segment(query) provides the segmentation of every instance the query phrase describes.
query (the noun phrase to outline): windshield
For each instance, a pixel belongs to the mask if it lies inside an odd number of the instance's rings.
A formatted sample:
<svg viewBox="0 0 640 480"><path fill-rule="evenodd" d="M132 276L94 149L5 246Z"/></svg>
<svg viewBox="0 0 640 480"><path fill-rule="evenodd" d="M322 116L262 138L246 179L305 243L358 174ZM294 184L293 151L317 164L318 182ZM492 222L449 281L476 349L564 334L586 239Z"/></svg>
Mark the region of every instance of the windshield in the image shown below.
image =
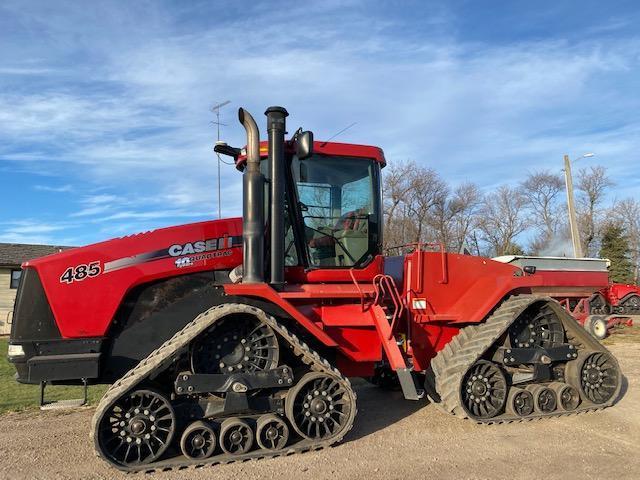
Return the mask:
<svg viewBox="0 0 640 480"><path fill-rule="evenodd" d="M373 160L345 157L333 157L317 155L303 161L294 157L292 164L292 172L305 229L305 245L308 250L310 265L317 267L348 267L360 264L377 248L378 234L375 194L377 181L377 166Z"/></svg>

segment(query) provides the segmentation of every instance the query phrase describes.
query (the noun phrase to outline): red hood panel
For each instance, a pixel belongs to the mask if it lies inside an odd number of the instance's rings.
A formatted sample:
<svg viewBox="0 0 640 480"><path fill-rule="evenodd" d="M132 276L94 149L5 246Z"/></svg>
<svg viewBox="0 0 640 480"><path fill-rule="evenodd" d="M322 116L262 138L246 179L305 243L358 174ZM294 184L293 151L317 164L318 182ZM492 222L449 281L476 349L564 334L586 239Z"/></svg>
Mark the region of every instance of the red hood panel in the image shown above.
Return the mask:
<svg viewBox="0 0 640 480"><path fill-rule="evenodd" d="M209 270L231 269L242 263L242 218L232 218L170 227L114 239L40 258L23 264L37 270L61 333L66 338L104 336L117 309L128 291L135 286L155 280L195 272Z"/></svg>

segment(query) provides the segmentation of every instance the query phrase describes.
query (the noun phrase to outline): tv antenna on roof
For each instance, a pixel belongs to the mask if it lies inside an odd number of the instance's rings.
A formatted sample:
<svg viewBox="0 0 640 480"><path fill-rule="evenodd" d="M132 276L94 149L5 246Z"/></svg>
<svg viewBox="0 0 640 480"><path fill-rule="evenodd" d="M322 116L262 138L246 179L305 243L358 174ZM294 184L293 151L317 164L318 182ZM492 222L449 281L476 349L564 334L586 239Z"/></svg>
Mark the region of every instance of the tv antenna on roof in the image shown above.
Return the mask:
<svg viewBox="0 0 640 480"><path fill-rule="evenodd" d="M220 125L226 126L226 124L220 123L220 109L225 106L232 102L229 100L223 102L215 104L209 110L216 114L216 121L212 122L217 126L217 142L221 141L220 140ZM221 158L219 153L216 153L217 157L217 176L218 198L218 218L221 219Z"/></svg>

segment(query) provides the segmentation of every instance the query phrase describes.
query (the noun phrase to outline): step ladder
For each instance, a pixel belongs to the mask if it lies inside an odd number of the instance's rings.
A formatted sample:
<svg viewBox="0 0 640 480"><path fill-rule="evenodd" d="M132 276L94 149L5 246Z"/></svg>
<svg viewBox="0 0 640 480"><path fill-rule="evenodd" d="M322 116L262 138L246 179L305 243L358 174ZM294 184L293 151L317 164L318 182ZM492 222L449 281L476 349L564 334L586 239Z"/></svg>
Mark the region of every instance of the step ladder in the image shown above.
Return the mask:
<svg viewBox="0 0 640 480"><path fill-rule="evenodd" d="M44 411L48 410L71 409L80 407L86 405L88 402L88 382L86 378L81 379L83 386L83 398L77 399L69 399L53 401L49 401L45 399L45 391L48 381L40 381L40 410Z"/></svg>

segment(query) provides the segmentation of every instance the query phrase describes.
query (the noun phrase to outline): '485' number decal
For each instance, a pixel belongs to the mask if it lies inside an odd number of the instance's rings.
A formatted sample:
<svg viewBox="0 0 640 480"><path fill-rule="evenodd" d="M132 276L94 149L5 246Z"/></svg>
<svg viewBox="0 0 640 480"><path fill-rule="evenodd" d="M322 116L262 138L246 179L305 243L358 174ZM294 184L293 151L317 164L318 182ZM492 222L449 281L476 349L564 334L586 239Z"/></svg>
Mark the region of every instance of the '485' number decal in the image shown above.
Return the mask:
<svg viewBox="0 0 640 480"><path fill-rule="evenodd" d="M82 264L72 267L67 268L60 278L60 282L69 284L75 281L81 281L99 275L101 272L101 266L99 260L88 264Z"/></svg>

